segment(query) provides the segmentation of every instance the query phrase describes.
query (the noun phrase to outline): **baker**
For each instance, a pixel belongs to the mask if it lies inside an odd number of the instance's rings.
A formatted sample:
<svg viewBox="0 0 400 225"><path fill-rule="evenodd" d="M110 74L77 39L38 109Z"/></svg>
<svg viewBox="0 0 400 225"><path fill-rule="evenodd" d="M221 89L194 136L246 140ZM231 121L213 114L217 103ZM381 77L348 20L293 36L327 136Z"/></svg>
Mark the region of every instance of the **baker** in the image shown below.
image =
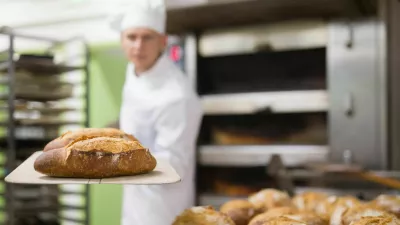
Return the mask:
<svg viewBox="0 0 400 225"><path fill-rule="evenodd" d="M202 115L199 99L187 77L164 53L167 43L167 37L165 29L166 21L166 11L164 2L160 0L135 0L130 7L126 9L125 13L114 16L111 22L111 27L120 33L122 48L129 61L126 71L126 76L122 96L122 104L120 113L119 124L120 129L135 136L144 146L148 147L154 156L168 160L175 169L182 179L181 183L164 185L124 186L123 190L122 225L170 225L178 214L194 204L195 190L194 181L195 159L195 146Z"/></svg>

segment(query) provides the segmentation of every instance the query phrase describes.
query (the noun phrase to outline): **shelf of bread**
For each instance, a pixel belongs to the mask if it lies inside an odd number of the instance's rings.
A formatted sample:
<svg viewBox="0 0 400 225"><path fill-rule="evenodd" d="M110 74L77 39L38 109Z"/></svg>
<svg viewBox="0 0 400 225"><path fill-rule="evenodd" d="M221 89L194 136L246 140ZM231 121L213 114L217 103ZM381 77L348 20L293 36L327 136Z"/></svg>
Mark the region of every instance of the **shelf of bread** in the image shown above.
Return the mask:
<svg viewBox="0 0 400 225"><path fill-rule="evenodd" d="M13 108L16 113L26 114L30 113L34 113L42 115L51 116L56 116L62 113L72 112L77 111L82 111L87 109L84 107L74 107L66 106L56 102L38 102L18 101L14 101L14 105ZM10 109L9 108L8 103L2 102L1 102L0 106L0 110L1 110L5 111Z"/></svg>
<svg viewBox="0 0 400 225"><path fill-rule="evenodd" d="M55 88L39 89L44 87L34 86L29 87L25 86L15 86L16 88L14 93L13 98L14 99L25 101L41 102L45 103L46 102L51 102L72 99L78 99L86 96L82 93L73 93L72 87L68 85L60 88L59 89ZM7 92L0 92L0 101L4 101L8 100L11 95Z"/></svg>
<svg viewBox="0 0 400 225"><path fill-rule="evenodd" d="M377 224L400 225L400 196L386 192L377 193L369 199L361 199L353 195L349 192L344 192L340 194L322 190L309 190L301 192L300 191L291 196L284 191L270 188L264 188L247 196L233 197L226 197L207 194L200 196L198 206L186 209L176 217L173 225L183 225L187 221L192 221L196 224L218 225L219 223L212 221L224 221L223 224L232 225L251 225L264 224L268 225L279 224L294 224L305 225L309 224L320 225L348 225L352 224L363 225ZM215 220L209 220L212 215Z"/></svg>
<svg viewBox="0 0 400 225"><path fill-rule="evenodd" d="M73 125L84 125L84 121L79 121L69 120L71 121L60 119L46 118L43 118L39 119L16 119L14 123L15 126L40 126L44 127L49 126L54 126ZM9 123L7 122L0 122L0 126L9 126Z"/></svg>
<svg viewBox="0 0 400 225"><path fill-rule="evenodd" d="M312 90L308 91L292 91L268 92L229 94L203 95L201 99L204 112L206 115L235 114L251 114L263 112L282 113L316 112L324 112L328 110L329 104L327 91L323 90Z"/></svg>
<svg viewBox="0 0 400 225"><path fill-rule="evenodd" d="M4 169L3 180L5 204L4 210L11 210L14 220L14 224L60 224L60 211L67 210L78 211L83 214L87 214L88 206L84 205L74 205L67 201L59 202L65 196L71 199L76 198L86 199L88 194L87 183L72 185L49 185L26 183L13 184L11 190L6 186L7 178L16 168L20 168L35 152L42 151L45 145L57 138L66 130L86 127L88 119L87 110L87 84L89 73L86 69L89 61L86 55L88 49L80 49L76 43L71 43L75 49L73 55L69 50L70 41L57 42L57 46L50 46L40 53L29 53L10 48L8 52L12 52L12 63L6 50L0 62L0 113L2 117L0 123L0 145L2 149L6 149L1 156L9 162ZM77 221L65 220L67 225ZM45 179L45 175L41 173L41 180ZM85 218L79 224L87 223ZM22 36L14 34L14 39ZM60 49L58 44L66 45ZM28 171L34 170L32 164ZM12 194L14 198L8 198Z"/></svg>
<svg viewBox="0 0 400 225"><path fill-rule="evenodd" d="M21 54L16 60L15 58L13 62L15 69L15 71L20 72L26 72L48 76L57 75L68 72L85 69L81 66L71 66L60 63L56 63L53 56L47 55L43 55ZM7 69L11 64L7 61L1 62L0 73L6 73Z"/></svg>
<svg viewBox="0 0 400 225"><path fill-rule="evenodd" d="M270 160L272 156L277 154L281 156L285 165L293 167L303 165L308 162L313 161L323 162L328 160L329 149L327 146L307 145L233 145L229 146L227 145L223 146L213 145L204 145L199 147L198 159L199 165L210 166L266 166Z"/></svg>

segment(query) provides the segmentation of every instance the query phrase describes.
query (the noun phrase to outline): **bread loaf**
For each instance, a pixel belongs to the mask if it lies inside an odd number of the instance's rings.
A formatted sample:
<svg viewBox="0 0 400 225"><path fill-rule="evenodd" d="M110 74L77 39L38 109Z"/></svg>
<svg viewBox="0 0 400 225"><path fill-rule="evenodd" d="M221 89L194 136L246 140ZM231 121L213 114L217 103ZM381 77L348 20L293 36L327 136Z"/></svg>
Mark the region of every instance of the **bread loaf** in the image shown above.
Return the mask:
<svg viewBox="0 0 400 225"><path fill-rule="evenodd" d="M283 216L279 216L281 217L276 217L268 220L257 223L251 223L249 224L260 225L309 225L305 222L296 220Z"/></svg>
<svg viewBox="0 0 400 225"><path fill-rule="evenodd" d="M395 195L381 194L372 201L371 204L375 205L384 209L389 212L394 214L398 217L400 218L400 196Z"/></svg>
<svg viewBox="0 0 400 225"><path fill-rule="evenodd" d="M86 129L73 132L69 132L47 144L42 154L36 160L34 164L34 169L39 172L52 177L77 178L85 178L94 179L141 174L151 172L156 166L156 160L151 154L148 149L144 147L132 136L115 129Z"/></svg>
<svg viewBox="0 0 400 225"><path fill-rule="evenodd" d="M221 212L215 210L213 207L209 206L197 206L199 207L194 207L184 210L181 214L176 217L174 223L173 221L172 225L235 225L234 221L227 215Z"/></svg>
<svg viewBox="0 0 400 225"><path fill-rule="evenodd" d="M246 200L242 199L235 199L237 200L232 200L225 203L221 206L220 210L223 214L224 213L230 217L235 223L235 225L247 225L256 213L256 211L255 207L251 203Z"/></svg>
<svg viewBox="0 0 400 225"><path fill-rule="evenodd" d="M367 217L362 217L361 219L353 221L350 225L400 225L400 220L395 217L389 216L365 216Z"/></svg>
<svg viewBox="0 0 400 225"><path fill-rule="evenodd" d="M294 206L300 211L304 211L315 212L316 210L317 205L319 204L327 198L329 197L328 194L323 193L319 192L304 192L293 197L292 200Z"/></svg>
<svg viewBox="0 0 400 225"><path fill-rule="evenodd" d="M248 197L248 201L252 203L255 206L257 211L261 213L261 212L265 212L272 208L286 206L293 207L290 196L285 192L274 189L268 188L267 189L263 189L256 193L252 194Z"/></svg>
<svg viewBox="0 0 400 225"><path fill-rule="evenodd" d="M64 147L68 145L75 140L80 139L88 139L98 137L112 137L117 138L134 141L138 141L136 138L131 135L127 134L120 130L112 128L84 128L79 130L73 131L69 131L65 133L59 137L50 142L44 147L43 151L47 151L50 150Z"/></svg>

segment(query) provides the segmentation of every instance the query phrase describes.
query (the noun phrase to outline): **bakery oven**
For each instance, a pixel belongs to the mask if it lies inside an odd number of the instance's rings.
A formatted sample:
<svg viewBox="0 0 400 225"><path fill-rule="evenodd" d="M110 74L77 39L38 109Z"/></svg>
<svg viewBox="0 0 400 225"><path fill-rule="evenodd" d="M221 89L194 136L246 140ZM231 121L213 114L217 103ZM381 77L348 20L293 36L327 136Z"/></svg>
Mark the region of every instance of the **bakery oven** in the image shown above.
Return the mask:
<svg viewBox="0 0 400 225"><path fill-rule="evenodd" d="M394 115L390 100L395 93L388 87L393 73L386 71L390 46L387 42L389 35L384 28L389 29L390 20L387 12L377 12L373 17L352 19L346 18L327 19L319 17L270 22L263 24L204 29L185 37L185 60L183 67L194 83L203 104L204 115L198 139L197 158L197 204L218 206L229 199L244 197L264 188L284 188L279 177L271 175L267 170L272 158L277 155L288 170L296 172L291 181L296 193L312 189L323 189L328 192L353 194L367 199L388 190L381 186L343 177L322 177L305 169L308 164L315 162L332 162L357 164L372 170L379 170L382 174L399 166L392 157L397 157L396 149L388 121L392 120ZM383 3L380 10L389 8ZM397 177L395 173L386 176Z"/></svg>
<svg viewBox="0 0 400 225"><path fill-rule="evenodd" d="M289 167L298 167L311 158L318 160L326 160L328 155L328 109L326 63L328 29L324 21L314 20L306 21L290 21L273 24L243 27L235 29L214 30L202 32L198 37L197 78L197 90L201 97L205 113L198 142L198 191L200 204L215 203L216 199L245 196L266 187L281 188L275 178L268 175L266 169L272 154L280 154Z"/></svg>

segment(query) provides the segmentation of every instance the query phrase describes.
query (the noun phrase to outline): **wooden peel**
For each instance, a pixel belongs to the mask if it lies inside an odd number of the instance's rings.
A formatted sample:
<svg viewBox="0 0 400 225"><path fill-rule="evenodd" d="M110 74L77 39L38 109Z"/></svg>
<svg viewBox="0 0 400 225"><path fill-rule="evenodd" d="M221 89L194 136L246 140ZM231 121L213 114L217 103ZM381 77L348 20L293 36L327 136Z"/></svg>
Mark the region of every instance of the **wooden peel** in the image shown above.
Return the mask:
<svg viewBox="0 0 400 225"><path fill-rule="evenodd" d="M358 177L362 179L366 180L386 186L392 188L396 189L400 189L400 181L396 179L383 177L377 175L371 172L365 170L360 166L356 165L336 164L321 164L315 163L317 164L310 163L307 167L314 170L325 173L341 173Z"/></svg>

